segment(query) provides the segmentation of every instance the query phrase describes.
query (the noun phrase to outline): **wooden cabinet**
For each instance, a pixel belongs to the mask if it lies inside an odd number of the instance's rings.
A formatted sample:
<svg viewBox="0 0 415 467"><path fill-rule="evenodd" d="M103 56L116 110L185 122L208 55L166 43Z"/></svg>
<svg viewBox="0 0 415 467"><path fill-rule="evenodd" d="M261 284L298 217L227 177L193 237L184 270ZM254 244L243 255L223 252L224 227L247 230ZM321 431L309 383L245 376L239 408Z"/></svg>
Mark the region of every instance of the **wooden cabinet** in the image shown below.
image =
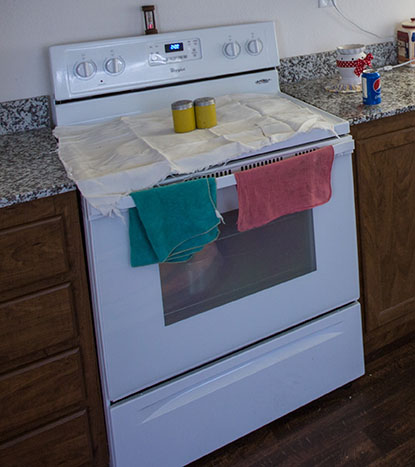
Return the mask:
<svg viewBox="0 0 415 467"><path fill-rule="evenodd" d="M76 192L64 194L0 209L0 465L15 466L103 466L108 464L107 444L90 305Z"/></svg>
<svg viewBox="0 0 415 467"><path fill-rule="evenodd" d="M361 298L364 320L366 353L374 350L414 330L415 326L415 112L408 113L352 127L352 133L356 141L355 166L361 277Z"/></svg>

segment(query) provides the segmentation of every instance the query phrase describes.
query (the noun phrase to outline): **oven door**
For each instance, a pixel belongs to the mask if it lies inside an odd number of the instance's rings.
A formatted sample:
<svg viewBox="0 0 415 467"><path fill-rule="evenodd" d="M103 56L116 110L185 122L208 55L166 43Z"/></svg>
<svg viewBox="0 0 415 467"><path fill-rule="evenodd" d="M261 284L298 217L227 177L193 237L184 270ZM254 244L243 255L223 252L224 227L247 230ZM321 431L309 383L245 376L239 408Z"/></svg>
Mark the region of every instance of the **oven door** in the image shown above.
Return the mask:
<svg viewBox="0 0 415 467"><path fill-rule="evenodd" d="M359 293L353 181L351 158L353 142L349 136L334 144L336 154L332 172L332 198L328 203L314 209L282 217L260 228L241 233L236 230L237 208L236 186L232 175L218 178L218 206L225 219L219 239L206 247L188 263L152 265L136 268L130 267L127 211L123 213L124 219L93 215L90 206L85 202L85 224L93 303L102 373L108 400L115 401L235 351L260 340L356 300Z"/></svg>

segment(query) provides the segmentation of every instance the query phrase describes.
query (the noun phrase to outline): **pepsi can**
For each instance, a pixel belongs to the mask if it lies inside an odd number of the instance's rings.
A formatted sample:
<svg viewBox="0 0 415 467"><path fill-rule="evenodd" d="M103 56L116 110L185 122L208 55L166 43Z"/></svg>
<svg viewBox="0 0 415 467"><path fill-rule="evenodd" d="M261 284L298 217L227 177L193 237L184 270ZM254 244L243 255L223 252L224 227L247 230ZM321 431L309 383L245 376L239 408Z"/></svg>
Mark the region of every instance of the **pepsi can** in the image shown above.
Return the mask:
<svg viewBox="0 0 415 467"><path fill-rule="evenodd" d="M368 69L363 71L362 78L362 83L363 103L366 105L375 105L381 103L381 87L380 74L376 71L372 69Z"/></svg>

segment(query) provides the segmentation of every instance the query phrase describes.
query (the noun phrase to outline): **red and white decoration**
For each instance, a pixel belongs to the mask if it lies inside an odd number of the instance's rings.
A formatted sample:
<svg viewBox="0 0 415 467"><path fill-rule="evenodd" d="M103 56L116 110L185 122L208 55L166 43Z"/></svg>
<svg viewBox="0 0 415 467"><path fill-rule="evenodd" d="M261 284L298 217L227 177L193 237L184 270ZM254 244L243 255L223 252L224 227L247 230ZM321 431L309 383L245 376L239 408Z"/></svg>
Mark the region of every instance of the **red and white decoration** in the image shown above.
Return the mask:
<svg viewBox="0 0 415 467"><path fill-rule="evenodd" d="M370 66L373 58L372 54L364 54L364 45L360 44L351 44L337 47L337 67L341 77L341 84L352 86L361 86L361 75L366 67Z"/></svg>

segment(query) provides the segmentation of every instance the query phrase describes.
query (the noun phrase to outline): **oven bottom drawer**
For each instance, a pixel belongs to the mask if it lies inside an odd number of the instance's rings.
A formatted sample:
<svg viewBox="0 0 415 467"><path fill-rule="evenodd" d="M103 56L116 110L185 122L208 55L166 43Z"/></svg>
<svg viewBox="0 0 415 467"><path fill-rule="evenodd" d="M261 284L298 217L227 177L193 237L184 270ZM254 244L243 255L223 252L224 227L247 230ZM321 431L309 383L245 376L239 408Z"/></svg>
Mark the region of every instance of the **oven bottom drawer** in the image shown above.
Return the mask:
<svg viewBox="0 0 415 467"><path fill-rule="evenodd" d="M117 467L146 466L181 466L206 454L292 411L362 375L364 368L360 305L355 303L270 339L194 372L124 401L120 401L109 409L110 439L113 462Z"/></svg>

